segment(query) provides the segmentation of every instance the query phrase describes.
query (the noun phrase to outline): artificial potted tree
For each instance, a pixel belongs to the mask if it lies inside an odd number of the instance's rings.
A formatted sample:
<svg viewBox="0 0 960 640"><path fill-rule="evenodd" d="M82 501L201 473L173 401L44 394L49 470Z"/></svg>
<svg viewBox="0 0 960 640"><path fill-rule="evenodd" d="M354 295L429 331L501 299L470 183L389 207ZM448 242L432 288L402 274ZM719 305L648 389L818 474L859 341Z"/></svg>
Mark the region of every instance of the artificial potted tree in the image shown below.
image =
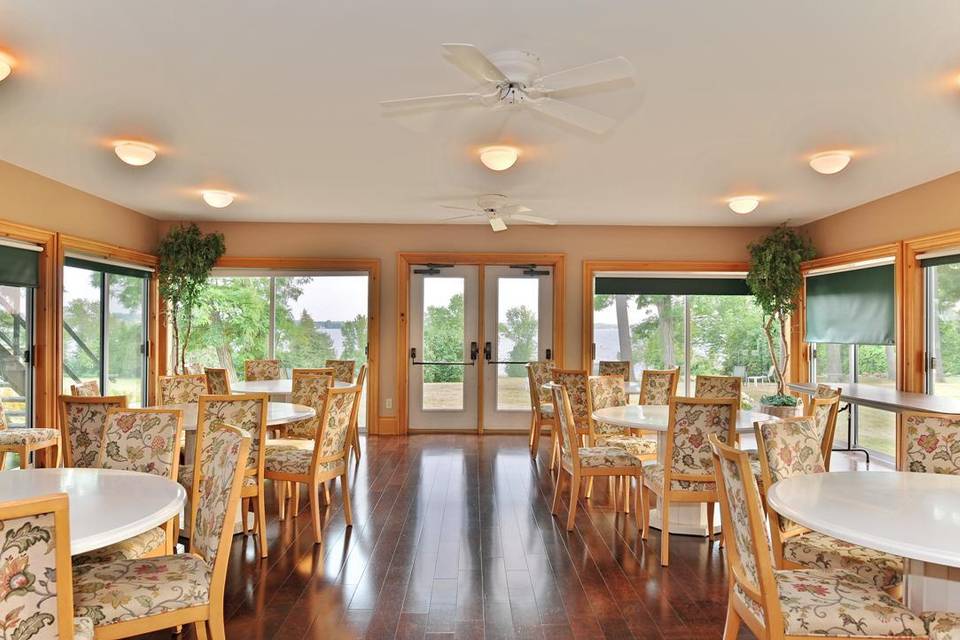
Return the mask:
<svg viewBox="0 0 960 640"><path fill-rule="evenodd" d="M225 252L225 243L223 235L219 233L203 234L195 223L173 226L160 241L158 248L158 284L159 294L166 304L165 315L172 329L173 374L185 373L186 368L186 356L191 334L193 309L207 285L208 278L215 264Z"/></svg>
<svg viewBox="0 0 960 640"><path fill-rule="evenodd" d="M815 252L809 239L784 225L780 225L761 240L749 244L750 264L746 281L763 315L763 329L775 375L777 388L775 394L764 396L760 399L760 411L780 417L798 416L802 408L798 397L786 394L785 379L790 356L787 332L789 317L796 308L796 301L803 284L801 264L814 257Z"/></svg>

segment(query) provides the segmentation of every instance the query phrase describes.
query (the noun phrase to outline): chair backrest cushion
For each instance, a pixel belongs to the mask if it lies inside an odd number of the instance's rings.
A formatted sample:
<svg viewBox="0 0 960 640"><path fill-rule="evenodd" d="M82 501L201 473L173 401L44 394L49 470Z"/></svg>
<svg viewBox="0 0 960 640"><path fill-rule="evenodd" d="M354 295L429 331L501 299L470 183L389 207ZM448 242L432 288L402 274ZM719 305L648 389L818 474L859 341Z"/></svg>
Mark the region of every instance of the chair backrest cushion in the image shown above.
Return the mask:
<svg viewBox="0 0 960 640"><path fill-rule="evenodd" d="M245 381L277 380L281 378L281 362L277 359L265 359L263 360L247 360L244 364Z"/></svg>
<svg viewBox="0 0 960 640"><path fill-rule="evenodd" d="M286 432L287 437L311 439L315 438L320 425L329 389L333 387L334 383L333 371L329 369L294 369L292 376L292 391L291 398L294 403L312 407L316 412L316 417L287 425Z"/></svg>
<svg viewBox="0 0 960 640"><path fill-rule="evenodd" d="M242 444L250 439L234 429L214 428L204 434L200 450L200 458L195 462L200 479L195 484L197 490L191 546L191 551L197 554L212 568L219 552L224 527L233 525L226 522L231 506L235 512L236 505L231 503L230 498L237 475L237 467L244 463L241 458Z"/></svg>
<svg viewBox="0 0 960 640"><path fill-rule="evenodd" d="M196 403L201 395L206 394L207 380L205 374L190 374L174 376L160 376L159 381L160 405Z"/></svg>
<svg viewBox="0 0 960 640"><path fill-rule="evenodd" d="M960 415L903 412L905 460L904 469L914 472L960 475Z"/></svg>
<svg viewBox="0 0 960 640"><path fill-rule="evenodd" d="M625 381L629 381L630 377L630 361L600 361L598 364L598 372L600 376L606 376L613 375L620 376Z"/></svg>
<svg viewBox="0 0 960 640"><path fill-rule="evenodd" d="M551 392L543 387L544 385L552 381L552 373L556 366L555 361L549 360L543 361L532 361L527 364L531 378L530 383L532 387L531 391L537 394L541 404L551 404L553 400Z"/></svg>
<svg viewBox="0 0 960 640"><path fill-rule="evenodd" d="M125 407L125 399L121 397L105 397L93 402L89 399L70 396L62 396L63 426L66 431L67 448L68 452L65 458L65 464L80 468L95 468L99 461L108 410L115 407Z"/></svg>
<svg viewBox="0 0 960 640"><path fill-rule="evenodd" d="M588 380L590 406L589 411L590 415L594 411L605 408L623 406L627 404L627 397L624 387L624 379L617 374L601 376L591 376ZM616 434L623 433L627 430L606 423L594 421L594 434Z"/></svg>
<svg viewBox="0 0 960 640"><path fill-rule="evenodd" d="M329 459L338 456L346 456L348 440L353 412L353 408L357 397L355 390L351 388L331 392L327 394L322 421L318 454L320 459Z"/></svg>
<svg viewBox="0 0 960 640"><path fill-rule="evenodd" d="M225 424L239 428L251 438L248 458L245 469L259 469L260 454L266 436L264 411L266 407L266 397L258 394L257 397L239 396L226 400L213 398L205 399L203 406L204 412L202 417L205 433L212 429Z"/></svg>
<svg viewBox="0 0 960 640"><path fill-rule="evenodd" d="M695 396L702 398L740 398L741 385L742 379L736 376L697 376L696 381Z"/></svg>
<svg viewBox="0 0 960 640"><path fill-rule="evenodd" d="M325 367L333 369L334 373L334 380L341 382L352 383L354 378L354 373L356 365L354 360L341 360L327 359L325 362Z"/></svg>
<svg viewBox="0 0 960 640"><path fill-rule="evenodd" d="M587 374L583 371L561 370L557 369L552 372L554 382L561 385L566 389L568 399L575 422L586 422L588 417L587 388Z"/></svg>
<svg viewBox="0 0 960 640"><path fill-rule="evenodd" d="M671 396L675 394L678 375L678 370L643 370L641 378L641 385L640 398L641 404L652 405L667 405Z"/></svg>
<svg viewBox="0 0 960 640"><path fill-rule="evenodd" d="M99 396L100 394L99 384L97 380L89 380L71 385L71 394L75 396L88 397L92 397Z"/></svg>
<svg viewBox="0 0 960 640"><path fill-rule="evenodd" d="M771 483L793 476L825 472L824 462L821 450L821 438L814 417L796 417L762 423L758 426L760 437L758 441L760 455L764 457L770 476ZM778 515L780 531L786 531L798 525Z"/></svg>
<svg viewBox="0 0 960 640"><path fill-rule="evenodd" d="M693 475L714 476L713 457L709 437L714 434L722 444L730 443L731 421L735 419L734 411L729 404L716 404L688 402L683 398L675 398L673 406L674 423L668 426L670 432L668 437L672 436L672 454L670 462L672 473ZM684 488L682 480L679 487Z"/></svg>
<svg viewBox="0 0 960 640"><path fill-rule="evenodd" d="M206 380L206 392L211 395L227 395L231 393L228 371L222 368L207 368L204 373Z"/></svg>
<svg viewBox="0 0 960 640"><path fill-rule="evenodd" d="M113 409L107 412L99 464L101 468L141 472L175 479L174 468L179 452L180 415L178 411L170 411L135 409Z"/></svg>

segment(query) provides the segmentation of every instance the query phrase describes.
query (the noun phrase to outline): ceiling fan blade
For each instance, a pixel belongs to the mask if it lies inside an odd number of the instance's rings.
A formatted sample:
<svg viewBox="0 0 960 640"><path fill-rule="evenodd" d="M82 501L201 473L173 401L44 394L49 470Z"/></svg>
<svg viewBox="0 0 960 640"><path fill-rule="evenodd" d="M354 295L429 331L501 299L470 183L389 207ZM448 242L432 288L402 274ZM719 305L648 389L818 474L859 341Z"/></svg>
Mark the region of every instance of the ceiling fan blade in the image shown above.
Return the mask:
<svg viewBox="0 0 960 640"><path fill-rule="evenodd" d="M524 103L531 108L563 122L586 130L598 135L602 134L612 128L616 123L614 119L590 110L572 104L567 102L546 97L528 101Z"/></svg>
<svg viewBox="0 0 960 640"><path fill-rule="evenodd" d="M441 219L441 222L451 222L471 218L477 217L477 214L467 214L465 215L455 216Z"/></svg>
<svg viewBox="0 0 960 640"><path fill-rule="evenodd" d="M491 227L494 232L506 231L507 227L505 221L499 215L495 214L489 216L488 220Z"/></svg>
<svg viewBox="0 0 960 640"><path fill-rule="evenodd" d="M635 71L633 66L626 58L621 56L600 61L572 68L543 76L536 84L537 88L545 92L559 91L630 78L634 76Z"/></svg>
<svg viewBox="0 0 960 640"><path fill-rule="evenodd" d="M412 107L412 106L459 102L466 103L483 98L483 94L475 93L455 93L451 94L443 94L428 96L394 99L381 101L380 105L384 107Z"/></svg>
<svg viewBox="0 0 960 640"><path fill-rule="evenodd" d="M460 43L446 43L442 45L447 55L446 59L450 62L475 79L482 82L498 83L508 81L507 76L495 65L488 59L486 55L473 45Z"/></svg>
<svg viewBox="0 0 960 640"><path fill-rule="evenodd" d="M516 214L530 213L534 210L523 205L514 204L512 205L507 205L499 209L500 214L510 217L516 217Z"/></svg>
<svg viewBox="0 0 960 640"><path fill-rule="evenodd" d="M475 214L479 214L483 212L476 208L471 207L467 207L452 205L447 205L441 204L440 207L442 208L449 209L466 211L470 211Z"/></svg>
<svg viewBox="0 0 960 640"><path fill-rule="evenodd" d="M528 222L533 224L548 225L556 225L558 221L551 219L542 217L523 214L516 214L511 216L512 221Z"/></svg>

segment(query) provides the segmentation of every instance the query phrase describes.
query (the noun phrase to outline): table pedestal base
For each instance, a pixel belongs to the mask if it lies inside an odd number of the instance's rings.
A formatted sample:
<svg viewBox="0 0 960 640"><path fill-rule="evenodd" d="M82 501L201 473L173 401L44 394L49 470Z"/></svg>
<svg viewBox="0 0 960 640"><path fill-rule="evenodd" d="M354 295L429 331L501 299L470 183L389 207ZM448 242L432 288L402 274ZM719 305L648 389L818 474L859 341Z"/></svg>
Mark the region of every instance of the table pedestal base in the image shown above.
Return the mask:
<svg viewBox="0 0 960 640"><path fill-rule="evenodd" d="M928 611L960 612L960 569L931 563L907 559L905 568L904 601L908 608L917 613Z"/></svg>
<svg viewBox="0 0 960 640"><path fill-rule="evenodd" d="M708 536L707 507L706 503L694 504L672 503L669 510L670 514L670 534L691 535L704 537ZM662 530L662 519L659 509L652 509L650 516L650 527L655 529ZM714 534L721 532L719 509L716 510L714 522Z"/></svg>

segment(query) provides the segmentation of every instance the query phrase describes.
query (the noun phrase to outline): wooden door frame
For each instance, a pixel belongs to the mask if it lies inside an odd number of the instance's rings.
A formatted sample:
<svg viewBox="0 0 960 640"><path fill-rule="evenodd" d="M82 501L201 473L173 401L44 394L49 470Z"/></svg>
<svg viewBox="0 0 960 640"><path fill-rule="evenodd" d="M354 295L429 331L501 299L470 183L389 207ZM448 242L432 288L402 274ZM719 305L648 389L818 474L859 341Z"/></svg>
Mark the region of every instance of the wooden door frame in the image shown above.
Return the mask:
<svg viewBox="0 0 960 640"><path fill-rule="evenodd" d="M408 319L409 311L410 267L415 264L433 263L463 265L475 265L480 267L477 302L480 306L479 335L484 335L484 266L501 266L515 264L535 263L540 266L550 266L553 270L553 339L554 361L563 366L563 327L565 253L511 253L397 252L396 326L397 358L396 409L398 434L404 435L409 433L409 408L408 404L409 378L408 360L409 344ZM483 378L481 370L478 374L478 386L477 435L483 434Z"/></svg>

